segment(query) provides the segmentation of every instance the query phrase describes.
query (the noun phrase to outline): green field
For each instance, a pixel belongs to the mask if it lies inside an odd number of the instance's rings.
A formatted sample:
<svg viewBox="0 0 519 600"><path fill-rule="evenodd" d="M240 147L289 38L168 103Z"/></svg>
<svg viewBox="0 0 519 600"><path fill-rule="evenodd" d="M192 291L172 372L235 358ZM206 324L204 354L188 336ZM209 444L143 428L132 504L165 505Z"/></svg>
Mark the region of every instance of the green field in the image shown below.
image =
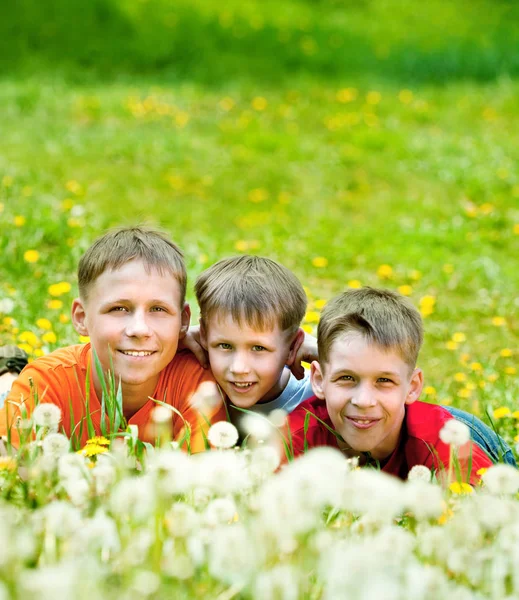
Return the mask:
<svg viewBox="0 0 519 600"><path fill-rule="evenodd" d="M519 253L519 53L519 6L513 2L494 0L412 3L399 0L285 0L242 3L237 1L95 0L89 2L24 0L5 8L0 25L0 343L20 342L34 357L77 339L68 318L78 257L95 237L111 226L141 222L163 226L185 251L191 282L200 271L221 257L243 252L265 254L291 267L304 283L311 301L306 326L313 331L323 302L350 285L366 284L401 289L423 310L427 333L421 360L427 379L426 398L462 406L483 416L488 407L516 409L517 392ZM513 417L500 420L510 440L516 433Z"/></svg>

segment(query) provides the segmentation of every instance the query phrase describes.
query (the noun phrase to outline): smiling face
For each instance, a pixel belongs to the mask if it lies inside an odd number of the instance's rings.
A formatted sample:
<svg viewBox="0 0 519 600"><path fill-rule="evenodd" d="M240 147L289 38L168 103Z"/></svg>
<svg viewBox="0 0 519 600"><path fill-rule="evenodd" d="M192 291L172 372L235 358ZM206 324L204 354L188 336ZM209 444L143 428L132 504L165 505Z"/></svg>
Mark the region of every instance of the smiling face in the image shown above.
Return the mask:
<svg viewBox="0 0 519 600"><path fill-rule="evenodd" d="M161 273L153 267L148 272L141 260L132 260L116 270L106 270L90 285L87 300L75 299L72 309L73 322L78 333L89 336L104 369L109 370L111 354L116 375L121 378L123 398L141 397L146 402L149 395L153 394L161 372L175 356L179 339L184 336L189 324L190 313L188 304L181 306L181 291L178 281L171 272ZM101 387L95 369L92 369L97 396L101 398Z"/></svg>
<svg viewBox="0 0 519 600"><path fill-rule="evenodd" d="M371 343L360 333L347 333L334 341L330 350L328 362L322 366L315 361L312 365L312 385L317 397L326 400L327 410L334 427L344 440L347 446L355 452L370 452L373 458L380 460L387 458L396 448L405 414L405 405L413 402L419 398L423 384L423 376L420 369L411 370L408 364L394 351L385 349Z"/></svg>
<svg viewBox="0 0 519 600"><path fill-rule="evenodd" d="M232 403L241 408L249 408L259 402L266 402L274 399L284 390L289 378L289 373L284 368L285 364L290 364L293 360L302 338L299 332L294 336L280 330L278 324L271 330L259 331L244 324L239 324L229 315L216 315L200 327L202 343L208 352L211 369L218 383Z"/></svg>

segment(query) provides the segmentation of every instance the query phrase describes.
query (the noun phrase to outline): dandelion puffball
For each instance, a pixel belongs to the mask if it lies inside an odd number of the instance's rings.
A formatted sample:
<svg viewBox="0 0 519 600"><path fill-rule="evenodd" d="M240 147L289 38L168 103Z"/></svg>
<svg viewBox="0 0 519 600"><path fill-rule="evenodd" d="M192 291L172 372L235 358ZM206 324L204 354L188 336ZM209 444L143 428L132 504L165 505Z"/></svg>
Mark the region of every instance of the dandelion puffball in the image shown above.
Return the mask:
<svg viewBox="0 0 519 600"><path fill-rule="evenodd" d="M440 438L443 443L457 447L462 446L470 440L470 431L467 425L455 419L451 419L445 423L439 434Z"/></svg>

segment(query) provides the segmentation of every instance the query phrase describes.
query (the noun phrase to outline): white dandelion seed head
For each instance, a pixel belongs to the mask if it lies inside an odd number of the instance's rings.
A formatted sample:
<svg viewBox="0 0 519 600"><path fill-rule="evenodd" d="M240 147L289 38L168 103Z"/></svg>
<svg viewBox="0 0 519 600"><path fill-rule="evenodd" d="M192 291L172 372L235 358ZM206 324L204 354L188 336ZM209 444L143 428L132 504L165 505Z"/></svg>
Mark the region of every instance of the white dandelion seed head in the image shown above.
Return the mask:
<svg viewBox="0 0 519 600"><path fill-rule="evenodd" d="M431 472L429 468L423 465L415 465L410 469L407 479L409 481L422 481L427 483L431 482Z"/></svg>
<svg viewBox="0 0 519 600"><path fill-rule="evenodd" d="M507 464L496 464L491 467L481 476L486 488L490 493L498 495L506 495L515 494L519 489L519 470Z"/></svg>
<svg viewBox="0 0 519 600"><path fill-rule="evenodd" d="M242 418L240 424L244 431L252 438L256 441L266 441L270 439L276 431L269 419L259 414L245 414Z"/></svg>
<svg viewBox="0 0 519 600"><path fill-rule="evenodd" d="M42 446L44 456L49 456L53 458L58 458L68 453L70 448L70 443L67 437L60 433L50 433L44 438Z"/></svg>
<svg viewBox="0 0 519 600"><path fill-rule="evenodd" d="M165 520L167 529L169 533L172 537L185 538L197 529L199 521L199 515L192 506L183 502L178 502L173 504L166 514Z"/></svg>
<svg viewBox="0 0 519 600"><path fill-rule="evenodd" d="M218 498L211 501L204 512L203 516L203 520L206 525L210 527L214 527L228 523L232 521L237 512L237 508L235 502L229 498Z"/></svg>
<svg viewBox="0 0 519 600"><path fill-rule="evenodd" d="M47 402L43 402L36 406L32 414L32 418L35 425L52 429L57 429L58 425L61 420L61 410L57 405Z"/></svg>
<svg viewBox="0 0 519 600"><path fill-rule="evenodd" d="M193 407L202 414L212 414L222 403L222 396L216 383L211 381L204 381L199 385L197 389L191 397L190 402Z"/></svg>
<svg viewBox="0 0 519 600"><path fill-rule="evenodd" d="M0 313L7 315L11 313L14 309L15 305L14 301L10 298L4 298L0 300Z"/></svg>
<svg viewBox="0 0 519 600"><path fill-rule="evenodd" d="M470 440L470 431L467 425L455 419L448 420L440 431L439 435L442 442L448 445L458 447L462 446Z"/></svg>
<svg viewBox="0 0 519 600"><path fill-rule="evenodd" d="M153 481L149 475L145 475L140 477L128 477L118 482L112 489L109 505L112 513L115 517L130 518L137 522L145 522L155 510L155 497Z"/></svg>
<svg viewBox="0 0 519 600"><path fill-rule="evenodd" d="M234 425L226 421L219 421L211 426L207 435L209 441L212 446L219 449L228 449L235 446L239 437L238 431Z"/></svg>
<svg viewBox="0 0 519 600"><path fill-rule="evenodd" d="M288 414L284 409L278 408L273 410L269 413L268 418L271 423L274 427L279 428L283 427L286 423Z"/></svg>
<svg viewBox="0 0 519 600"><path fill-rule="evenodd" d="M443 492L440 486L431 483L422 479L417 478L408 482L405 486L405 501L406 509L412 512L415 516L417 520L422 520L436 518L440 516L444 510L444 503Z"/></svg>
<svg viewBox="0 0 519 600"><path fill-rule="evenodd" d="M166 407L161 405L157 405L151 412L151 418L154 423L159 425L171 423L172 419L173 413L170 409Z"/></svg>
<svg viewBox="0 0 519 600"><path fill-rule="evenodd" d="M148 471L155 479L162 494L169 495L181 494L185 493L192 487L193 481L193 466L191 457L182 452L163 449L165 450L157 450L150 458L148 464Z"/></svg>

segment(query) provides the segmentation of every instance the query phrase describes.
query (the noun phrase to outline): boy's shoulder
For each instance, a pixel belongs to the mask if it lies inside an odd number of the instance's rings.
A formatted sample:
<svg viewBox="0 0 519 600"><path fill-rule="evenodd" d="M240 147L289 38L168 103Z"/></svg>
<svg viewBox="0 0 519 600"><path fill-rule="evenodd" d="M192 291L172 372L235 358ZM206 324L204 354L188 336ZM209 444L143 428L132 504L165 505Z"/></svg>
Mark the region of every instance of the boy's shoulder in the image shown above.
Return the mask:
<svg viewBox="0 0 519 600"><path fill-rule="evenodd" d="M406 407L405 424L406 432L408 438L416 438L431 444L436 444L439 439L439 434L445 423L453 418L453 417L445 407L440 405L432 404L418 400L414 402Z"/></svg>
<svg viewBox="0 0 519 600"><path fill-rule="evenodd" d="M79 367L82 369L86 369L90 352L90 343L82 344L72 345L56 349L48 354L42 356L29 363L24 370L34 370L42 372L51 371L62 368Z"/></svg>

